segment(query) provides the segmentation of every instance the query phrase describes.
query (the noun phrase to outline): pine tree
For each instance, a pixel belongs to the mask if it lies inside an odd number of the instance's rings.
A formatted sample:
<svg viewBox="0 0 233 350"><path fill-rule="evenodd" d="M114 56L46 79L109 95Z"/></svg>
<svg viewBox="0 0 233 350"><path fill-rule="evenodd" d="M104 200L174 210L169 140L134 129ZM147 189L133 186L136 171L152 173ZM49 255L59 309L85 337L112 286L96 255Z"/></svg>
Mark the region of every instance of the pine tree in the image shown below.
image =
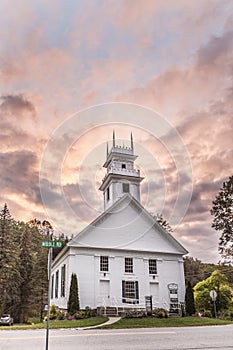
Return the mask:
<svg viewBox="0 0 233 350"><path fill-rule="evenodd" d="M21 238L20 250L19 259L19 270L21 278L20 293L20 313L19 317L21 323L26 323L29 315L30 305L30 300L32 292L32 270L33 266L32 259L32 244L31 240L29 227L25 224L25 228Z"/></svg>
<svg viewBox="0 0 233 350"><path fill-rule="evenodd" d="M185 299L186 307L186 314L190 316L193 316L191 315L195 314L195 308L194 295L192 287L190 281L188 281L186 289Z"/></svg>
<svg viewBox="0 0 233 350"><path fill-rule="evenodd" d="M78 286L77 275L73 273L71 277L70 291L69 295L68 306L67 305L68 312L72 315L79 311L79 301L78 290Z"/></svg>
<svg viewBox="0 0 233 350"><path fill-rule="evenodd" d="M32 256L32 264L33 268L32 281L32 291L30 303L30 306L33 314L39 315L40 320L44 319L43 318L44 312L44 308L47 303L48 279L48 253L47 249L41 248L41 241L45 238L43 230L41 228L41 223L38 219L34 219L27 223L30 229L31 234L32 248L33 253Z"/></svg>
<svg viewBox="0 0 233 350"><path fill-rule="evenodd" d="M15 307L19 301L19 286L21 281L20 274L18 269L19 263L19 250L17 244L17 223L13 220L6 203L3 209L0 213L0 293L1 297L0 302L0 306L1 312L10 312L14 313Z"/></svg>

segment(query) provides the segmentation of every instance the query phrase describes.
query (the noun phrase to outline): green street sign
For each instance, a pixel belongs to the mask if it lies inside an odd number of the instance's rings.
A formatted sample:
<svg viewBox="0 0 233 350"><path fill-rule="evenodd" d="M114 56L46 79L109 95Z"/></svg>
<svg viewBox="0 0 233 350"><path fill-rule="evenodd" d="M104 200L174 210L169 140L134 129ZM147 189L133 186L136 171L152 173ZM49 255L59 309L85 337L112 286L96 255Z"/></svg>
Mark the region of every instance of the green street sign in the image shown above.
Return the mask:
<svg viewBox="0 0 233 350"><path fill-rule="evenodd" d="M47 241L43 240L42 243L42 248L62 248L62 242L60 241Z"/></svg>

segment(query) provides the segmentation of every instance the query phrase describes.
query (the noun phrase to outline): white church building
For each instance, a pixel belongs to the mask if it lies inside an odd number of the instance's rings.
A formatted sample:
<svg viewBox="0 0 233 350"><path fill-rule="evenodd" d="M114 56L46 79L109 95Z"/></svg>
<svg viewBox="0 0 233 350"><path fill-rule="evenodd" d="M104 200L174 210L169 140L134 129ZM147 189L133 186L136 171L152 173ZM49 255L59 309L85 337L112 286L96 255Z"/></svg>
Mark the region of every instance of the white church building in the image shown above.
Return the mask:
<svg viewBox="0 0 233 350"><path fill-rule="evenodd" d="M185 288L183 258L187 251L170 233L166 231L146 209L140 204L140 184L143 179L140 175L139 170L135 170L134 163L137 157L134 153L133 137L131 136L131 147L117 146L114 132L112 147L108 152L104 166L107 171L99 189L103 192L104 204L104 212L69 242L54 260L52 268L51 304L54 304L62 310L66 310L69 296L69 291L72 273L77 274L80 306L82 310L86 307L95 308L104 312L109 309L114 310L116 314L131 308L145 309L164 308L168 310L178 308L185 301Z"/></svg>

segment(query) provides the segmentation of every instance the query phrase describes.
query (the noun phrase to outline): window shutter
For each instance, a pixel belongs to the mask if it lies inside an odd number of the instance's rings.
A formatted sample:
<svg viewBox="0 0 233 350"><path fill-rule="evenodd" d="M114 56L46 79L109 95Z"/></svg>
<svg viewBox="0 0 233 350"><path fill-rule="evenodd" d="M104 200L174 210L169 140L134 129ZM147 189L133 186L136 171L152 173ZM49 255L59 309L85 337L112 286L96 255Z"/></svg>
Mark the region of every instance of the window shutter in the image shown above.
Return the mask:
<svg viewBox="0 0 233 350"><path fill-rule="evenodd" d="M135 289L136 295L136 299L139 300L139 294L138 281L135 281Z"/></svg>
<svg viewBox="0 0 233 350"><path fill-rule="evenodd" d="M124 299L125 295L125 281L122 281L122 296Z"/></svg>

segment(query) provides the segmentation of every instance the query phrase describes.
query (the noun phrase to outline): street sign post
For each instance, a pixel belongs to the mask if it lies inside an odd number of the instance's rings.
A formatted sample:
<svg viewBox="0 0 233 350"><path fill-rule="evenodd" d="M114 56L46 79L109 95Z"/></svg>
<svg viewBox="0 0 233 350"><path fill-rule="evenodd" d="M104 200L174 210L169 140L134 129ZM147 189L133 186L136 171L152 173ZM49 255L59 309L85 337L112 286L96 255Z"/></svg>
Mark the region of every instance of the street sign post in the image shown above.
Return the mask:
<svg viewBox="0 0 233 350"><path fill-rule="evenodd" d="M62 242L60 241L49 241L43 240L42 243L42 248L62 248Z"/></svg>
<svg viewBox="0 0 233 350"><path fill-rule="evenodd" d="M217 292L215 290L211 290L210 292L210 296L212 299L214 307L214 311L215 319L217 315L216 308L216 304Z"/></svg>
<svg viewBox="0 0 233 350"><path fill-rule="evenodd" d="M46 336L46 345L45 350L48 350L49 332L50 312L50 308L51 288L51 279L52 259L52 254L53 248L62 248L62 242L60 241L54 241L50 240L50 241L43 240L41 245L43 249L44 248L48 248L48 296L47 313L47 317Z"/></svg>

